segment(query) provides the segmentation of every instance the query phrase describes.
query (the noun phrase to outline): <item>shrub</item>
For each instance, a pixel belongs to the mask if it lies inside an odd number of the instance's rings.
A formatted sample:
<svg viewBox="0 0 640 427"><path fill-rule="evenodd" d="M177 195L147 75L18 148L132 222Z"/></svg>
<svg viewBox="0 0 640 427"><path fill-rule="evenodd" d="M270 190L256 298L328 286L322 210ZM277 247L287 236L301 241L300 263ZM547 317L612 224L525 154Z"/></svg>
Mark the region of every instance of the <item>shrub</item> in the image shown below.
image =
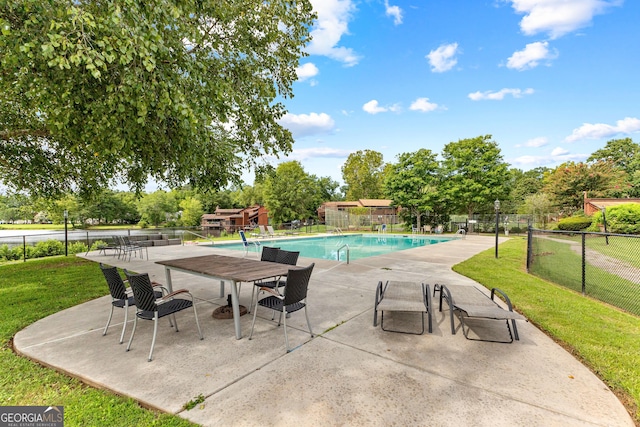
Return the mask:
<svg viewBox="0 0 640 427"><path fill-rule="evenodd" d="M60 255L64 254L64 244L57 240L49 239L51 240L41 241L36 244L34 248L35 248L34 257L36 258L49 256Z"/></svg>
<svg viewBox="0 0 640 427"><path fill-rule="evenodd" d="M74 242L68 245L68 253L71 254L75 254L80 253L87 252L87 246L85 243L81 242L77 241L79 242Z"/></svg>
<svg viewBox="0 0 640 427"><path fill-rule="evenodd" d="M20 259L20 255L16 253L11 249L9 247L7 244L2 244L4 245L0 245L0 260L10 261Z"/></svg>
<svg viewBox="0 0 640 427"><path fill-rule="evenodd" d="M580 231L585 229L592 224L592 218L581 216L574 216L572 217L564 218L559 221L557 226L559 230L570 231Z"/></svg>
<svg viewBox="0 0 640 427"><path fill-rule="evenodd" d="M607 231L615 233L626 234L640 234L640 204L636 203L626 203L606 209ZM599 213L601 218L602 213Z"/></svg>

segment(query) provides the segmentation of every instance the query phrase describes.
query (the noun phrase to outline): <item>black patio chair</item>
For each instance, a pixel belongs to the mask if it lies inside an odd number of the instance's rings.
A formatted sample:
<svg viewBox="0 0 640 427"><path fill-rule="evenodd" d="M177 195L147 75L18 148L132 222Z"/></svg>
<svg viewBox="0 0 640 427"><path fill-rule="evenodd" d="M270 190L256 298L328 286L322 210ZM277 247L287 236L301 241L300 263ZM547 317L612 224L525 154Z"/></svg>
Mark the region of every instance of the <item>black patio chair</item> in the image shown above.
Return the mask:
<svg viewBox="0 0 640 427"><path fill-rule="evenodd" d="M278 288L262 288L260 289L272 294L264 298L257 300L254 309L253 319L249 339L252 339L258 306L261 306L280 313L280 317L278 323L278 327L283 322L284 328L286 351L290 353L287 331L287 314L293 313L304 308L307 324L312 338L314 337L308 315L306 299L309 281L315 264L313 263L305 268L297 270L288 270L286 287L281 295Z"/></svg>
<svg viewBox="0 0 640 427"><path fill-rule="evenodd" d="M191 307L193 308L199 337L202 341L203 337L198 320L196 305L194 303L193 297L189 291L185 289L176 290L160 298L156 298L148 273L134 274L125 270L125 274L133 291L137 311L134 320L134 324L131 336L126 350L129 351L135 334L138 318L145 320L154 320L154 331L148 361L151 362L157 333L159 317L170 316L173 320L176 332L180 331L175 317L175 313ZM177 295L185 295L190 299L176 298Z"/></svg>
<svg viewBox="0 0 640 427"><path fill-rule="evenodd" d="M128 291L125 283L118 271L117 267L103 265L105 264L100 263L100 267L107 282L112 299L111 304L111 309L109 315L108 320L103 332L103 336L106 335L111 322L114 310L114 307L125 309L125 315L119 343L122 344L128 319L128 307L136 305L135 304L134 298L129 289ZM157 298L163 297L163 291L154 290L154 292ZM167 293L165 288L156 283L154 286L162 289Z"/></svg>
<svg viewBox="0 0 640 427"><path fill-rule="evenodd" d="M265 253L264 249L268 249L266 246L263 250L261 260L275 262L290 265L296 265L299 257L299 251L289 251L276 248L271 248ZM273 279L275 280L254 282L254 288L253 286L250 308L253 306L256 291L263 287L273 289L284 286L286 283L286 279L281 277L277 277Z"/></svg>

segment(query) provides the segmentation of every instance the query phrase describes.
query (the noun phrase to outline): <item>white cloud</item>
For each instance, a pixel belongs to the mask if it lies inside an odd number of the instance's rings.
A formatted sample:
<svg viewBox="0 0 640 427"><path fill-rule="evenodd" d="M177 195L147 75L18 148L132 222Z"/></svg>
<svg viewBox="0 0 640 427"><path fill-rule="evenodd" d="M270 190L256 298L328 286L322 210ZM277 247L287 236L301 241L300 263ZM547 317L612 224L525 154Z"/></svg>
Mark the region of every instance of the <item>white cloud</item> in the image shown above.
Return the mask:
<svg viewBox="0 0 640 427"><path fill-rule="evenodd" d="M484 100L503 100L506 95L511 95L515 98L520 98L524 95L529 95L534 93L534 91L531 87L524 90L508 88L504 88L497 92L486 91L482 92L478 91L470 94L468 96L471 100L475 101Z"/></svg>
<svg viewBox="0 0 640 427"><path fill-rule="evenodd" d="M626 134L626 135L637 132L640 132L640 119L636 118L627 117L617 121L615 126L607 124L601 123L592 124L588 123L584 123L581 127L574 129L571 135L565 138L565 141L569 142L573 142L584 139L595 139L612 137L619 134Z"/></svg>
<svg viewBox="0 0 640 427"><path fill-rule="evenodd" d="M385 9L386 15L394 18L394 24L397 25L402 24L403 21L402 10L399 6L390 6L388 0L385 0Z"/></svg>
<svg viewBox="0 0 640 427"><path fill-rule="evenodd" d="M279 120L279 124L291 131L294 138L299 138L315 134L328 133L333 130L335 123L331 116L325 113L319 113L302 114L298 115L287 113Z"/></svg>
<svg viewBox="0 0 640 427"><path fill-rule="evenodd" d="M556 59L558 56L558 50L549 51L549 42L536 42L527 44L523 50L516 51L507 60L507 68L511 68L520 71L528 70L536 67L540 65L540 61L546 61L549 63L552 59Z"/></svg>
<svg viewBox="0 0 640 427"><path fill-rule="evenodd" d="M569 151L561 147L556 147L553 151L552 149L551 156L557 157L555 156L562 156L570 153L569 152Z"/></svg>
<svg viewBox="0 0 640 427"><path fill-rule="evenodd" d="M558 52L554 49L552 53L548 47L548 42L536 42L527 44L523 50L514 52L512 56L507 59L507 67L521 71L533 68L539 65L540 61L546 60L548 62L558 57Z"/></svg>
<svg viewBox="0 0 640 427"><path fill-rule="evenodd" d="M509 163L515 166L526 167L551 166L563 163L569 161L579 162L584 161L589 157L589 154L572 154L568 153L554 155L553 153L545 156L536 156L528 155L522 156L509 160Z"/></svg>
<svg viewBox="0 0 640 427"><path fill-rule="evenodd" d="M287 158L291 160L305 160L315 158L347 158L352 152L348 150L337 149L326 147L312 147L314 148L294 149L292 152Z"/></svg>
<svg viewBox="0 0 640 427"><path fill-rule="evenodd" d="M458 44L455 43L442 45L435 50L430 51L430 53L425 57L428 58L432 72L444 72L453 68L457 62L455 56L458 52Z"/></svg>
<svg viewBox="0 0 640 427"><path fill-rule="evenodd" d="M310 62L302 65L296 68L296 73L298 77L298 81L304 81L315 76L319 73L319 70L315 64Z"/></svg>
<svg viewBox="0 0 640 427"><path fill-rule="evenodd" d="M520 27L525 35L534 35L540 33L547 33L550 38L554 39L581 28L588 26L595 15L605 13L610 7L622 5L623 0L509 0L517 13L525 15L520 22Z"/></svg>
<svg viewBox="0 0 640 427"><path fill-rule="evenodd" d="M438 104L429 102L429 98L418 98L411 104L410 109L411 110L416 111L427 112L432 111L438 108Z"/></svg>
<svg viewBox="0 0 640 427"><path fill-rule="evenodd" d="M538 137L530 139L523 144L519 144L515 146L517 147L525 147L538 148L544 146L548 144L548 138L544 137Z"/></svg>
<svg viewBox="0 0 640 427"><path fill-rule="evenodd" d="M351 0L312 0L313 9L317 13L318 17L311 33L312 39L306 50L310 54L326 56L344 63L348 66L356 65L360 59L356 53L350 48L343 47L338 45L342 36L348 33L348 24L355 7Z"/></svg>
<svg viewBox="0 0 640 427"><path fill-rule="evenodd" d="M377 100L371 100L363 105L362 109L366 112L370 114L376 114L389 111L394 112L399 112L401 109L399 104L395 104L386 107L380 106Z"/></svg>

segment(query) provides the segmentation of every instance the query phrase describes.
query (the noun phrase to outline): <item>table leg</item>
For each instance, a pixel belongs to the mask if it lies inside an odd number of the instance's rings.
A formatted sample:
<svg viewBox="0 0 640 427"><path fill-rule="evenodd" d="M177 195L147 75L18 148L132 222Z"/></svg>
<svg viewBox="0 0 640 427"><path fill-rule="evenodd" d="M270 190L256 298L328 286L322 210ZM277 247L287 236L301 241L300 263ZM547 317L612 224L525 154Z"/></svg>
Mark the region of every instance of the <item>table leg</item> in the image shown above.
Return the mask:
<svg viewBox="0 0 640 427"><path fill-rule="evenodd" d="M240 316L239 301L237 285L237 281L232 281L231 286L232 306L235 331L236 335L236 339L240 339L242 338L240 322Z"/></svg>
<svg viewBox="0 0 640 427"><path fill-rule="evenodd" d="M171 277L170 268L169 268L165 266L166 285L166 286L170 294L172 291L173 293Z"/></svg>
<svg viewBox="0 0 640 427"><path fill-rule="evenodd" d="M225 285L224 280L221 280L220 283L220 291L219 296L220 298L224 298L225 296Z"/></svg>

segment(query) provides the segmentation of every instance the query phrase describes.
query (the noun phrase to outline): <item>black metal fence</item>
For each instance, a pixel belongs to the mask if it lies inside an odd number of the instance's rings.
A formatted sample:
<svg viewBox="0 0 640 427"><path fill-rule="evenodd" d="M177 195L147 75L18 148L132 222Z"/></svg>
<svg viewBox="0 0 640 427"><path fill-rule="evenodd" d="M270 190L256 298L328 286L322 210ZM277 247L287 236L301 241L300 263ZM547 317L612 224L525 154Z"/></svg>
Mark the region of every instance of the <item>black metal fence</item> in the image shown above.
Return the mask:
<svg viewBox="0 0 640 427"><path fill-rule="evenodd" d="M529 228L528 235L527 269L530 273L627 311L640 316L640 236L605 233L553 231Z"/></svg>
<svg viewBox="0 0 640 427"><path fill-rule="evenodd" d="M103 230L80 230L56 231L34 230L28 234L23 230L7 231L10 235L0 236L0 262L9 260L24 260L51 255L58 255L58 248L50 244L44 247L38 245L47 242L61 242L64 253L68 247L73 247L71 253L84 252L98 242L106 242L112 240L113 235L124 235L134 237L156 234L162 234L170 238L180 238L187 229L173 228L163 228L161 229L125 229Z"/></svg>

